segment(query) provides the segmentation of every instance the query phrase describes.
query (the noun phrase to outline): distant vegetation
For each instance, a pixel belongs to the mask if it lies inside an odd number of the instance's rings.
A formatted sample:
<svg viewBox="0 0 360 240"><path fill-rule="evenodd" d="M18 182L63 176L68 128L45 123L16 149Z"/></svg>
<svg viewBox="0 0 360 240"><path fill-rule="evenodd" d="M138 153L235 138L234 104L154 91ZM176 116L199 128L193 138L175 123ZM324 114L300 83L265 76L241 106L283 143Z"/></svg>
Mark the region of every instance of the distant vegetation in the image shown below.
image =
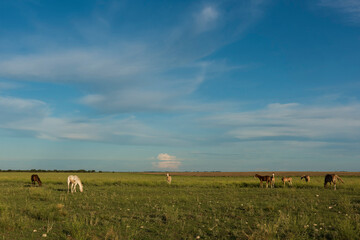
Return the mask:
<svg viewBox="0 0 360 240"><path fill-rule="evenodd" d="M90 172L88 173L93 172L97 172L94 170L86 170L82 169L76 170L56 170L58 169L50 170L37 169L23 170L11 170L13 169L4 170L0 169L0 172ZM101 172L103 171L98 171Z"/></svg>

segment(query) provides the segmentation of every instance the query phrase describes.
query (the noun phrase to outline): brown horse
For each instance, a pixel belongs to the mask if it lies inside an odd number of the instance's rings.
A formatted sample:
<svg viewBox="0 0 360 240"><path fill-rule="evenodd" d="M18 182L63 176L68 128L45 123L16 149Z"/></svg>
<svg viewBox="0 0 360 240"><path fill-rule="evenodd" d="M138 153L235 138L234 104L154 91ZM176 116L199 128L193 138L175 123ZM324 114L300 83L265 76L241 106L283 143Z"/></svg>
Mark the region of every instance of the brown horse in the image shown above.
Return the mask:
<svg viewBox="0 0 360 240"><path fill-rule="evenodd" d="M267 182L266 183L266 188L268 188L268 184L270 183L272 187L272 177L270 176L262 176L257 174L256 173L254 177L257 177L260 181L260 187L263 187L263 181Z"/></svg>
<svg viewBox="0 0 360 240"><path fill-rule="evenodd" d="M284 185L284 188L286 183L287 183L292 186L292 178L290 177L282 177L282 181Z"/></svg>
<svg viewBox="0 0 360 240"><path fill-rule="evenodd" d="M324 187L325 189L327 185L327 183L329 183L331 187L331 184L334 184L334 190L336 190L336 184L337 180L338 180L343 183L345 182L337 175L335 174L328 174L325 176Z"/></svg>
<svg viewBox="0 0 360 240"><path fill-rule="evenodd" d="M301 180L304 179L305 179L306 182L310 182L310 176L308 175L303 175L302 177L301 175Z"/></svg>
<svg viewBox="0 0 360 240"><path fill-rule="evenodd" d="M42 183L38 175L37 174L33 174L31 177L31 181L34 186L35 186L35 182L37 182L39 186L42 186Z"/></svg>

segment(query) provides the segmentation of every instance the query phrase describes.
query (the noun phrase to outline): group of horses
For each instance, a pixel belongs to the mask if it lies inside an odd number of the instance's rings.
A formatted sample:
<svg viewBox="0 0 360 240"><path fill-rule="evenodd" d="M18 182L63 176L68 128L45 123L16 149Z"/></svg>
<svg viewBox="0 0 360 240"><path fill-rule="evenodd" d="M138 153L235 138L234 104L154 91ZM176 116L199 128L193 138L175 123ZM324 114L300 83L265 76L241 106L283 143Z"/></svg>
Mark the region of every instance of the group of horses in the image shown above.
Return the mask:
<svg viewBox="0 0 360 240"><path fill-rule="evenodd" d="M76 187L79 186L80 193L81 192L83 192L83 185L79 177L75 175L69 175L67 179L68 189L68 194L70 189L71 189L71 193L76 192ZM263 187L263 182L267 183L266 184L266 188L268 188L269 183L272 189L273 188L275 184L275 176L274 172L271 176L265 175L267 176L258 175L260 174L255 174L255 178L257 177L260 181L260 187ZM337 175L335 174L327 174L325 177L324 186L326 189L327 185L327 184L334 185L334 190L336 190L336 184L338 180L343 183L345 182ZM34 186L35 186L35 182L37 182L39 186L43 186L39 176L37 174L33 174L31 177L31 181ZM286 183L288 183L288 185L292 185L292 178L290 177L282 177L282 181L285 187ZM303 178L306 182L310 182L310 176L308 175L304 175L300 177L302 181ZM172 178L168 172L166 175L166 179L168 184L171 184Z"/></svg>
<svg viewBox="0 0 360 240"><path fill-rule="evenodd" d="M344 182L338 175L334 174L327 174L325 175L324 184L324 188L326 188L328 183L331 187L332 183L334 186L334 190L336 190L336 184L339 179L339 182L344 183ZM257 177L260 181L260 187L263 187L263 182L267 183L266 184L266 188L268 188L269 183L271 186L271 188L273 188L275 183L275 175L273 172L272 176L267 176L269 175L264 176L258 175L260 174L255 174L255 178ZM292 178L290 177L282 177L282 181L285 188L286 183L288 183L288 185L292 185ZM303 175L300 180L305 179L306 182L310 182L310 176L308 175Z"/></svg>
<svg viewBox="0 0 360 240"><path fill-rule="evenodd" d="M69 175L67 179L68 187L68 194L71 187L71 193L76 192L76 188L78 184L80 192L83 192L83 185L79 177L75 175ZM31 177L31 181L33 186L35 186L35 182L37 182L39 186L42 186L42 183L39 176L37 174L33 174Z"/></svg>

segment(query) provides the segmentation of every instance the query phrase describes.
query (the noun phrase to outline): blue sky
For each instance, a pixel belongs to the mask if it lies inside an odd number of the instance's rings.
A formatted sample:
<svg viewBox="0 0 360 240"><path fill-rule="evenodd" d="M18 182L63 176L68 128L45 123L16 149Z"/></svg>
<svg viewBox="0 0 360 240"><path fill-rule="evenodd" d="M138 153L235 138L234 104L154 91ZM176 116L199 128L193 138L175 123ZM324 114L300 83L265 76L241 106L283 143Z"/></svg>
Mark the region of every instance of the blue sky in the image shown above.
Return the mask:
<svg viewBox="0 0 360 240"><path fill-rule="evenodd" d="M142 171L151 170L174 171L279 171L283 170L346 171L360 171L360 101L360 2L353 0L283 1L92 1L13 1L0 1L0 169L88 169L118 171Z"/></svg>

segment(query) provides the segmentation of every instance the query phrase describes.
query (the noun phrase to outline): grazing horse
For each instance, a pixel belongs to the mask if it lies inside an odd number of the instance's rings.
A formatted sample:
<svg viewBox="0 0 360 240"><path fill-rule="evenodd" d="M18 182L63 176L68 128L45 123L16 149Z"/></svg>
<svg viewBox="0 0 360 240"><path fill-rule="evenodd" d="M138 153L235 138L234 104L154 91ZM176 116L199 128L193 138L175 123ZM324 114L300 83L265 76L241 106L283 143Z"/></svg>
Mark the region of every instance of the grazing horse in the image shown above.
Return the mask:
<svg viewBox="0 0 360 240"><path fill-rule="evenodd" d="M282 181L284 185L285 188L286 181L289 185L293 186L292 185L292 178L290 177L282 177Z"/></svg>
<svg viewBox="0 0 360 240"><path fill-rule="evenodd" d="M42 186L42 183L38 175L37 174L33 174L31 177L31 181L34 186L35 186L35 182L37 182L39 186Z"/></svg>
<svg viewBox="0 0 360 240"><path fill-rule="evenodd" d="M327 183L329 183L331 187L331 184L334 184L334 190L336 190L336 184L337 180L338 180L343 183L345 182L337 175L335 174L328 174L325 176L324 187L325 189L327 185Z"/></svg>
<svg viewBox="0 0 360 240"><path fill-rule="evenodd" d="M302 177L301 175L301 180L304 179L305 179L306 182L310 182L310 176L308 175L303 175Z"/></svg>
<svg viewBox="0 0 360 240"><path fill-rule="evenodd" d="M273 173L271 177L271 188L274 188L275 182L275 174Z"/></svg>
<svg viewBox="0 0 360 240"><path fill-rule="evenodd" d="M172 178L169 173L166 174L167 178L167 183L170 184L171 184Z"/></svg>
<svg viewBox="0 0 360 240"><path fill-rule="evenodd" d="M69 175L67 180L68 184L68 194L69 192L69 187L71 182L71 193L76 192L76 186L79 185L80 192L83 192L83 186L79 177L75 175Z"/></svg>
<svg viewBox="0 0 360 240"><path fill-rule="evenodd" d="M257 177L260 181L260 187L263 187L263 181L267 182L266 183L266 188L268 188L268 184L270 183L272 187L272 177L270 176L262 176L257 174L256 173L254 177Z"/></svg>

